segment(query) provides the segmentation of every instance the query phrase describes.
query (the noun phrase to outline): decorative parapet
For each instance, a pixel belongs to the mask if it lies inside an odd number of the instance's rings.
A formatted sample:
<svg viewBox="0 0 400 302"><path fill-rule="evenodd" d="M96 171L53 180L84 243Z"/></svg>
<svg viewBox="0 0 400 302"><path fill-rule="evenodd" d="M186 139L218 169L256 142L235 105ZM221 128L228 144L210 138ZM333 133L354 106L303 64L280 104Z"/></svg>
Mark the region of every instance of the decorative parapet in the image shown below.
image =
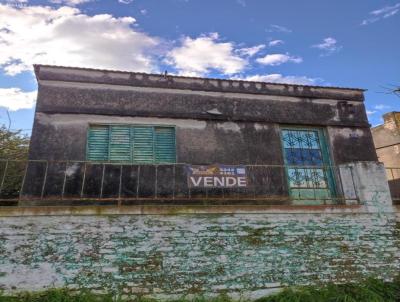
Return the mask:
<svg viewBox="0 0 400 302"><path fill-rule="evenodd" d="M93 69L42 65L35 65L35 73L39 83L44 80L103 84L158 88L166 88L188 90L226 92L269 95L301 97L357 101L364 101L363 89L351 88L327 87L289 84L259 82L236 80L188 77L119 71Z"/></svg>

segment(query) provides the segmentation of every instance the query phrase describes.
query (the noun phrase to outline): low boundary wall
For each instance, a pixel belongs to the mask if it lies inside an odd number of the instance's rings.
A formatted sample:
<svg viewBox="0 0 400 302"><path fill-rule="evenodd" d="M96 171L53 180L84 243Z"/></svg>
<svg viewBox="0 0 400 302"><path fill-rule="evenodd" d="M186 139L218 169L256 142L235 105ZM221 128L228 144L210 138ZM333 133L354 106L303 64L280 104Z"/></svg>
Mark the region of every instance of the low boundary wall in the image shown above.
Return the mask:
<svg viewBox="0 0 400 302"><path fill-rule="evenodd" d="M299 207L286 214L282 209L256 210L243 209L243 213L208 213L198 214L115 214L95 213L96 208L83 208L73 210L69 209L50 210L43 208L41 213L30 217L37 209L21 209L20 213L3 211L0 227L0 288L9 292L24 290L39 290L51 287L87 288L134 295L211 294L224 292L257 296L282 286L298 284L311 284L330 281L345 282L357 280L370 276L390 279L400 272L400 211L370 213L363 211L364 207L347 207L333 210L327 207L319 210Z"/></svg>

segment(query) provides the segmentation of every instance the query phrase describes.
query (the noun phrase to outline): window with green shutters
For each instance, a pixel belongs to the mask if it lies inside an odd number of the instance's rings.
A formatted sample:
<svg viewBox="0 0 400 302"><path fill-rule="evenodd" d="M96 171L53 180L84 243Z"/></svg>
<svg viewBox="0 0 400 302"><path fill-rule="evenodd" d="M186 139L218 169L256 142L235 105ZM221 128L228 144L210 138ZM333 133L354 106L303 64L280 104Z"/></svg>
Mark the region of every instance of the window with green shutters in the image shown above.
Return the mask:
<svg viewBox="0 0 400 302"><path fill-rule="evenodd" d="M88 136L87 153L87 159L94 161L107 161L109 152L109 126L104 126L98 125L100 126L94 126L89 128Z"/></svg>
<svg viewBox="0 0 400 302"><path fill-rule="evenodd" d="M175 133L174 128L168 128L156 127L154 132L155 138L155 162L175 162Z"/></svg>
<svg viewBox="0 0 400 302"><path fill-rule="evenodd" d="M139 163L176 163L175 131L175 127L159 126L145 126L115 125L91 125L88 130L87 147L87 160L92 161L126 162Z"/></svg>

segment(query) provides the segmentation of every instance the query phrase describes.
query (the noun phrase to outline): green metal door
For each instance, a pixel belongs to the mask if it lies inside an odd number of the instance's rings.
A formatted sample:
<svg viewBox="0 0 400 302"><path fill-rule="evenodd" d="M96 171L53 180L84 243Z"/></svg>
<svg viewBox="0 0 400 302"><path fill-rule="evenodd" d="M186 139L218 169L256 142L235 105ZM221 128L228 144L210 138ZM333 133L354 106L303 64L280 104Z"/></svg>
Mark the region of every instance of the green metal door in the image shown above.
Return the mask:
<svg viewBox="0 0 400 302"><path fill-rule="evenodd" d="M290 195L294 204L330 204L334 202L335 192L335 186L329 154L324 134L322 129L312 128L284 128L281 130L284 156L286 171Z"/></svg>

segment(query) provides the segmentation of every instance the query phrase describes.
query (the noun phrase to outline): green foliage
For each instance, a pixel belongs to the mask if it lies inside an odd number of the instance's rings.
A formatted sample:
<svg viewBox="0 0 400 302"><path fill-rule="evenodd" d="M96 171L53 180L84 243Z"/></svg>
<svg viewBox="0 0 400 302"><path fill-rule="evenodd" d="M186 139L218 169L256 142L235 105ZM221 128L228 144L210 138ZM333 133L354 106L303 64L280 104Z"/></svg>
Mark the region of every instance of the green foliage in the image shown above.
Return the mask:
<svg viewBox="0 0 400 302"><path fill-rule="evenodd" d="M43 292L33 293L26 293L28 292L21 293L15 297L5 296L0 296L0 302L118 302L119 300L114 298L110 295L96 295L91 293L87 291L77 292L70 291L66 289L51 289Z"/></svg>
<svg viewBox="0 0 400 302"><path fill-rule="evenodd" d="M20 130L16 131L12 131L7 129L3 124L0 128L0 159L21 160L27 160L28 158L29 141L29 137L25 135L22 135Z"/></svg>
<svg viewBox="0 0 400 302"><path fill-rule="evenodd" d="M330 284L320 287L311 286L292 288L288 288L275 295L264 297L257 300L254 302L336 302L393 302L400 301L400 283L398 279L393 282L386 282L376 279L369 279L362 283L338 284Z"/></svg>
<svg viewBox="0 0 400 302"><path fill-rule="evenodd" d="M18 197L21 187L23 176L24 175L28 157L29 143L29 137L21 134L21 131L11 131L4 127L4 125L0 127L0 182L2 182L2 188L0 198L3 199L10 199Z"/></svg>
<svg viewBox="0 0 400 302"><path fill-rule="evenodd" d="M287 288L276 294L261 298L253 302L400 302L400 277L392 282L386 282L376 279L369 279L361 283L337 284L329 284L322 286L308 286ZM142 297L122 300L123 299L110 295L98 295L85 291L76 292L65 289L53 289L42 292L36 293L22 293L14 297L6 296L0 294L0 302L120 302L124 301L131 302L158 302L159 300ZM202 296L198 296L191 299L185 298L170 300L168 302L234 302L228 295L222 294L213 298L209 298Z"/></svg>
<svg viewBox="0 0 400 302"><path fill-rule="evenodd" d="M0 302L161 302L159 300L143 297L130 298L123 299L110 295L98 295L86 291L76 292L65 289L51 289L46 291L35 293L21 293L14 297L2 295L0 294ZM197 296L192 299L188 299L184 297L180 298L181 299L168 300L168 302L234 302L227 294L222 294L213 298L209 298L202 296Z"/></svg>

